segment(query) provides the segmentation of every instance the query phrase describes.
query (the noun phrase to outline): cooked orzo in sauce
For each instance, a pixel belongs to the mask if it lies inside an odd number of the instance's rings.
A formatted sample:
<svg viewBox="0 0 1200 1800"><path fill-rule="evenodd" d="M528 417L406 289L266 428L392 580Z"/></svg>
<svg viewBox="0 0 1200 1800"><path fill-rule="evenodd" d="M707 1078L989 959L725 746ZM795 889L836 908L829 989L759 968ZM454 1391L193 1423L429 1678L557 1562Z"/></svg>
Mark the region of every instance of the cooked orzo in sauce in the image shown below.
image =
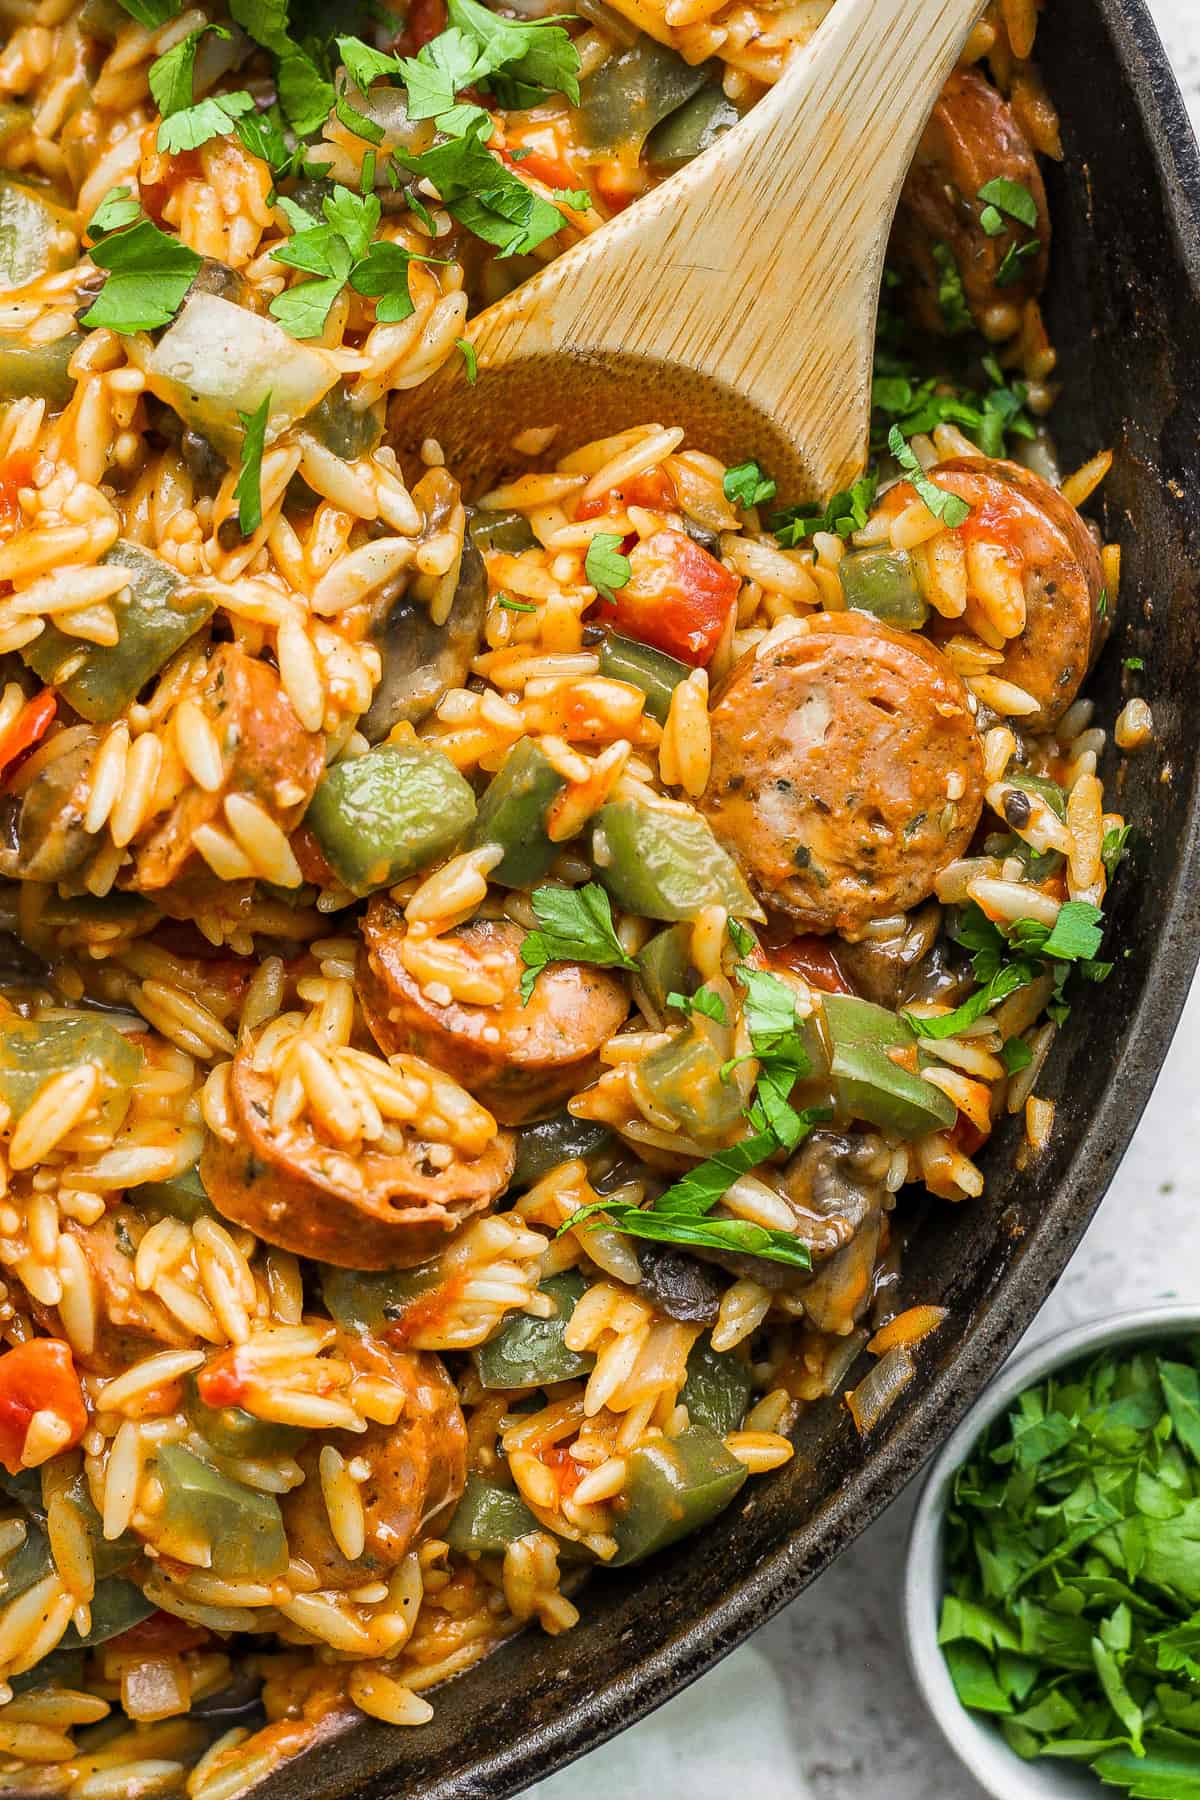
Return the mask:
<svg viewBox="0 0 1200 1800"><path fill-rule="evenodd" d="M1095 771L1106 738L1081 690L1116 603L1120 556L1077 511L1106 473L1106 454L1061 481L1048 424L1056 361L1038 309L1051 240L1038 157L1060 155L1055 117L1032 60L1035 0L988 4L924 136L897 219L881 318L870 473L820 506L781 509L753 445L728 469L666 418L581 447L514 418L511 475L490 493L465 495L434 441L411 468L389 446L389 418L447 358L475 375L465 319L695 155L747 110L819 25L830 0L599 0L307 5L301 0L0 0L0 907L5 970L0 1019L0 1786L102 1800L131 1793L227 1800L354 1709L409 1727L429 1718L429 1692L529 1621L554 1634L577 1627L586 1583L684 1537L789 1458L798 1411L838 1390L866 1342L879 1360L849 1398L864 1432L913 1375L912 1347L943 1315L890 1304L906 1186L969 1204L986 1179L977 1157L998 1118L1022 1114L1031 1156L1053 1125L1038 1079L1079 978L1102 979L1102 903L1126 836ZM1127 750L1153 729L1140 697L1117 724Z"/></svg>

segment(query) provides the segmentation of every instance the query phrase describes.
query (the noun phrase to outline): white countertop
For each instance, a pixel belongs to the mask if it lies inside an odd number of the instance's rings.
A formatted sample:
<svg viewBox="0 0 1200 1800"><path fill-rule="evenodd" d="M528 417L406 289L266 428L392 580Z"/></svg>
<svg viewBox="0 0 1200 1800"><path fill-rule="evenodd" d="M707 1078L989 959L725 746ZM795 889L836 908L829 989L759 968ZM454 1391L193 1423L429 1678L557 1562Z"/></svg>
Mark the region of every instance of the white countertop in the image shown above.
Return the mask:
<svg viewBox="0 0 1200 1800"><path fill-rule="evenodd" d="M691 1688L618 1738L530 1791L537 1800L985 1800L985 1796L945 1746L909 1679L901 1638L899 1587L914 1486L826 1574L757 1635ZM1077 1253L1030 1332L1034 1339L1094 1314L1195 1292L1200 1282L1200 1236L1195 1227L1200 1194L1200 1111L1194 1100L1200 1059L1200 984L1194 990L1153 1097L1112 1187ZM1200 5L1197 0L1149 1L1200 132Z"/></svg>

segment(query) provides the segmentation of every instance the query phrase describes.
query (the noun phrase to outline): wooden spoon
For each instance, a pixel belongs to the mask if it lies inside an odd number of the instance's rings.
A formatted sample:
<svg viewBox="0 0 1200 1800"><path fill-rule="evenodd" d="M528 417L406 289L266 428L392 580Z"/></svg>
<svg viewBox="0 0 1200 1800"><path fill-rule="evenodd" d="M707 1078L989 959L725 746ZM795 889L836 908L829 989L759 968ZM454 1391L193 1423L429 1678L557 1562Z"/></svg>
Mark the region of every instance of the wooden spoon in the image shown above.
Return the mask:
<svg viewBox="0 0 1200 1800"><path fill-rule="evenodd" d="M921 130L981 8L981 0L840 0L809 44L795 53L781 79L744 119L689 165L481 314L466 328L480 371L473 387L458 356L408 397L391 422L402 454L434 437L468 491L527 464L512 439L532 427L556 427L552 453L652 419L685 426L691 443L734 463L753 456L773 474L784 499L825 497L848 485L866 465L874 327L884 252L899 193Z"/></svg>

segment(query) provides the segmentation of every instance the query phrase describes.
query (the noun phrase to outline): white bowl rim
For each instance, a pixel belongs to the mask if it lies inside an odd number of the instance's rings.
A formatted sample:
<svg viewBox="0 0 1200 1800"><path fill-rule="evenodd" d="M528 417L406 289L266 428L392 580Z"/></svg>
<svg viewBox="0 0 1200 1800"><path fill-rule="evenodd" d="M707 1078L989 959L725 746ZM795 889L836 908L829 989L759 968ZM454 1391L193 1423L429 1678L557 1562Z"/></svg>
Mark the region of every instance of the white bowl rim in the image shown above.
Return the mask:
<svg viewBox="0 0 1200 1800"><path fill-rule="evenodd" d="M910 1529L903 1590L904 1635L909 1662L916 1683L935 1721L960 1760L995 1800L1050 1800L1051 1795L1088 1795L1109 1792L1078 1766L1049 1759L1029 1764L1011 1751L997 1732L981 1722L958 1701L937 1637L942 1587L941 1548L942 1522L953 1478L981 1434L1029 1386L1091 1352L1144 1339L1168 1338L1200 1329L1200 1302L1162 1304L1095 1318L1057 1333L1014 1356L971 1408L936 1457L925 1480Z"/></svg>

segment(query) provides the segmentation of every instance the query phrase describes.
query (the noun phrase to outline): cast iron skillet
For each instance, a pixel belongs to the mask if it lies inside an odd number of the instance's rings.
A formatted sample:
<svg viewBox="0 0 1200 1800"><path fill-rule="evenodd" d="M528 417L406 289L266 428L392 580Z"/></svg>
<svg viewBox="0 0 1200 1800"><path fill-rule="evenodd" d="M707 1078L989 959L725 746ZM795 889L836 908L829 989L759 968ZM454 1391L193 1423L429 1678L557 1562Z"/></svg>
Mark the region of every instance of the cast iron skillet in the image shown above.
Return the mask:
<svg viewBox="0 0 1200 1800"><path fill-rule="evenodd" d="M1056 235L1049 317L1071 398L1055 417L1068 467L1105 443L1118 451L1106 492L1108 534L1121 537L1126 565L1115 631L1090 688L1108 725L1122 703L1123 656L1143 656L1158 735L1156 751L1114 761L1105 772L1139 831L1110 903L1117 968L1107 984L1083 992L1053 1053L1045 1091L1059 1102L1053 1146L1031 1172L1015 1166L1020 1133L1011 1120L987 1150L988 1194L978 1203L928 1205L907 1247L902 1298L946 1303L952 1316L928 1346L918 1380L865 1448L837 1401L809 1410L789 1468L756 1482L707 1532L637 1570L598 1574L585 1591L581 1626L557 1640L532 1629L436 1695L433 1723L411 1732L368 1723L311 1750L271 1779L269 1800L377 1800L400 1794L419 1800L502 1800L629 1725L710 1667L810 1583L883 1509L945 1438L1040 1306L1104 1194L1149 1095L1190 984L1200 928L1200 738L1196 668L1200 666L1200 158L1164 54L1142 0L1051 0L1039 26L1038 58L1063 117L1067 161L1048 178Z"/></svg>

